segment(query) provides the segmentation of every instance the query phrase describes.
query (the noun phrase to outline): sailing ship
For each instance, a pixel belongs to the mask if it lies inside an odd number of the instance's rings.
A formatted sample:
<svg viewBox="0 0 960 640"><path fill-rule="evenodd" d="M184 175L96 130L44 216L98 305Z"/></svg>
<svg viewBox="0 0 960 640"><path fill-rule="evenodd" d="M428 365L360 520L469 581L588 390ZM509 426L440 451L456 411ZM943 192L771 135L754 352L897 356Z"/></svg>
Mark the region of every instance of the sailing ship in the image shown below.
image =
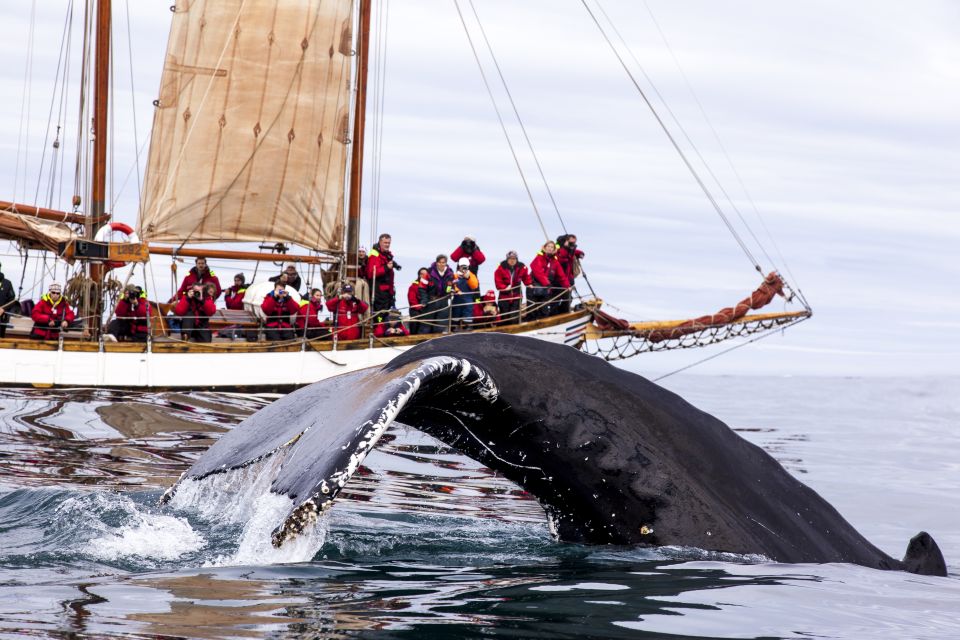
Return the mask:
<svg viewBox="0 0 960 640"><path fill-rule="evenodd" d="M356 340L302 338L280 342L216 340L208 344L183 342L171 335L165 305L151 301L147 342L110 342L104 328L126 278L157 256L298 264L310 270L316 286L361 281L358 264L373 0L308 0L286 3L269 0L176 0L158 96L136 230L112 219L107 203L108 150L112 11L111 0L89 0L86 6L91 54L84 53L83 68L93 87L91 170L84 194L73 195L73 211L15 202L0 202L0 238L15 242L21 252L39 252L71 265L76 275L66 289L83 321L84 330L60 335L57 340L31 340L26 334L31 324L22 299L10 306L12 320L6 338L0 339L0 384L155 389L287 389L390 360L398 353L435 335L374 338L367 319L364 336ZM612 361L654 351L705 346L732 338L765 335L809 318L811 309L777 272L762 274L762 285L737 305L700 318L668 321L629 322L609 314L598 296L575 294L569 311L531 320L532 303L515 321L475 330L508 332L566 344ZM779 295L800 307L790 311L755 313ZM239 323L257 325L256 314L248 312ZM221 247L259 245L259 252ZM237 324L235 316L221 318L222 324Z"/></svg>

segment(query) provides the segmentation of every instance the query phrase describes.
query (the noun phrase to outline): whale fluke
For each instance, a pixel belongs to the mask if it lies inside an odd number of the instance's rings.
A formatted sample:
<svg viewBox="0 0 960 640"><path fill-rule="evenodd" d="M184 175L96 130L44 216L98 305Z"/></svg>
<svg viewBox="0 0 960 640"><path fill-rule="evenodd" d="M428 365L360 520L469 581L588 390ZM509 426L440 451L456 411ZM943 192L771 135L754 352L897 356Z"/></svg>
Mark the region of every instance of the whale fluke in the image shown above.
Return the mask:
<svg viewBox="0 0 960 640"><path fill-rule="evenodd" d="M944 560L931 537L923 532L912 540L903 562L891 558L865 539L825 500L782 468L769 454L737 435L725 424L654 383L564 345L494 333L445 336L416 346L382 367L363 370L315 383L274 402L220 438L164 496L168 498L185 478L197 479L246 466L282 451L285 456L270 489L291 499L291 510L273 532L272 542L279 547L327 510L393 420L425 432L506 476L537 497L546 511L553 533L561 540L581 543L661 546L672 545L743 554L758 554L783 563L842 562L945 576Z"/></svg>

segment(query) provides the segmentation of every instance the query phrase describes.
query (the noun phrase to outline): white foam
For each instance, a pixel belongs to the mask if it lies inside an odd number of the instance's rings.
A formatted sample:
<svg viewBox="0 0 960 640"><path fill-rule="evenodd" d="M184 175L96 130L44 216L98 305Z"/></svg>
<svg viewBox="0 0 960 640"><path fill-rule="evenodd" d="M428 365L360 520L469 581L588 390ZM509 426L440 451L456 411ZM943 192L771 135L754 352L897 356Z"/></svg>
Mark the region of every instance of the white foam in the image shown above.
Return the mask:
<svg viewBox="0 0 960 640"><path fill-rule="evenodd" d="M279 472L287 452L283 450L248 467L212 475L200 480L184 479L168 504L174 509L191 510L203 518L219 524L241 524L243 528L236 551L215 557L207 566L255 565L302 562L312 560L326 539L326 527L323 523L307 527L301 534L286 542L279 549L272 546L271 535L275 527L282 523L293 507L293 501L287 497L274 493L270 489L273 480Z"/></svg>

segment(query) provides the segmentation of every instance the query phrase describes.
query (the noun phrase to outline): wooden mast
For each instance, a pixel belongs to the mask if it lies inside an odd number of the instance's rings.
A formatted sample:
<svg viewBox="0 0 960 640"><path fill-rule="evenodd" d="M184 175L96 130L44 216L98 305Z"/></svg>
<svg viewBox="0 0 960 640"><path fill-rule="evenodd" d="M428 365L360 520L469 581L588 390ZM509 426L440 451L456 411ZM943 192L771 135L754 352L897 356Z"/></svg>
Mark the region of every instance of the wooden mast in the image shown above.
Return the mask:
<svg viewBox="0 0 960 640"><path fill-rule="evenodd" d="M352 143L350 190L348 208L346 245L347 261L347 277L355 277L358 256L360 215L361 211L362 179L368 68L369 40L372 0L359 0L359 25L357 75L357 89L354 120L354 129Z"/></svg>
<svg viewBox="0 0 960 640"><path fill-rule="evenodd" d="M90 210L85 226L85 237L92 241L98 229L97 220L101 220L106 211L106 189L107 167L108 132L111 31L111 21L112 13L111 0L98 0L97 7L95 29L96 34L94 68L94 107L93 124L94 144ZM104 265L92 261L90 265L90 277L94 284L94 299L86 301L87 326L93 336L98 334L103 307L103 295L102 288L105 272Z"/></svg>

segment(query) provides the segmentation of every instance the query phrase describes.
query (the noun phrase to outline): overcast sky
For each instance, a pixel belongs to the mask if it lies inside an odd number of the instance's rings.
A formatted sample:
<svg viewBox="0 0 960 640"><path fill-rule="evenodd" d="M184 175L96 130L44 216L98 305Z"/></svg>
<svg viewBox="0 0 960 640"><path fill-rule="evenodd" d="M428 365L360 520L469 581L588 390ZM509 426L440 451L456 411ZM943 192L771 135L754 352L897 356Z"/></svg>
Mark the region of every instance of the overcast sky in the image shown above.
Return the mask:
<svg viewBox="0 0 960 640"><path fill-rule="evenodd" d="M774 3L755 1L602 1L646 71L762 242L761 250L730 211L766 271L774 265L803 290L815 310L814 320L701 366L700 373L842 374L846 375L957 374L960 351L960 188L960 37L960 3L945 0ZM578 233L587 271L598 294L630 319L673 319L709 313L736 302L760 284L757 275L661 132L579 0L474 0L569 229ZM450 252L465 234L475 235L490 259L480 272L482 287L491 287L495 260L514 247L529 262L543 238L476 67L452 0L392 0L389 15L379 228L391 232L405 283L438 252ZM29 128L18 146L31 2L2 0L0 10L8 34L0 42L7 99L0 104L0 185L20 201L33 201L67 0L38 1ZM171 0L133 0L130 4L135 93L131 95L125 1L115 0L115 193L133 166L135 148L131 114L135 104L140 145L147 138L166 42ZM671 370L717 352L716 348L635 358L628 368L650 375ZM761 224L683 80L686 75L762 215ZM138 197L135 174L116 199L116 218L134 223ZM562 231L541 184L534 193L551 236ZM527 152L520 159L532 184L539 180ZM1 258L9 278L18 270L13 258ZM161 267L154 289L166 290L166 267ZM70 182L54 206L69 206ZM77 128L75 111L69 111L68 132ZM519 131L511 124L514 145L523 147ZM658 104L676 136L683 136ZM654 93L634 66L644 90ZM224 263L221 274L237 270Z"/></svg>

